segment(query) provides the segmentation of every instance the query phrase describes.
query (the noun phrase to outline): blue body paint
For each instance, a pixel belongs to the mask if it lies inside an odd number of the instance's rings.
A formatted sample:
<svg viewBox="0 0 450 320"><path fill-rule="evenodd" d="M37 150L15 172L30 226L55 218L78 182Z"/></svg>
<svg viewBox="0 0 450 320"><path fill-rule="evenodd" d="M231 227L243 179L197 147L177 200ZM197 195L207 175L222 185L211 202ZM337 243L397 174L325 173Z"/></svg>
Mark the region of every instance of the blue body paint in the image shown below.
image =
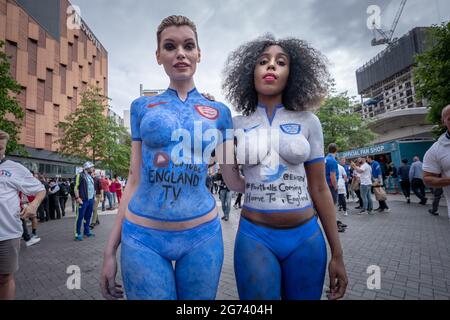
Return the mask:
<svg viewBox="0 0 450 320"><path fill-rule="evenodd" d="M225 105L207 100L195 88L189 92L186 100L182 101L175 90L169 89L156 97L141 97L133 102L131 110L132 141L142 141L142 162L140 183L128 206L129 211L139 216L161 221L188 221L205 215L215 208L215 200L206 187L207 168L211 155L202 158L203 153L208 153L211 143L218 144L234 137L226 137L226 129L232 129L231 113ZM215 299L223 258L223 243L219 219L216 219L192 229L181 231L164 231L143 227L125 220L122 229L121 265L127 299ZM211 129L220 133L210 140L201 138ZM188 147L178 151L181 142ZM177 163L173 155L179 159L183 159L182 163ZM175 261L175 269L171 264Z"/></svg>
<svg viewBox="0 0 450 320"><path fill-rule="evenodd" d="M256 225L241 217L239 228L236 238L234 256L234 264L239 296L241 300L277 300L281 299L288 300L317 300L321 298L323 288L327 259L326 244L316 217L299 227L290 229L272 229Z"/></svg>

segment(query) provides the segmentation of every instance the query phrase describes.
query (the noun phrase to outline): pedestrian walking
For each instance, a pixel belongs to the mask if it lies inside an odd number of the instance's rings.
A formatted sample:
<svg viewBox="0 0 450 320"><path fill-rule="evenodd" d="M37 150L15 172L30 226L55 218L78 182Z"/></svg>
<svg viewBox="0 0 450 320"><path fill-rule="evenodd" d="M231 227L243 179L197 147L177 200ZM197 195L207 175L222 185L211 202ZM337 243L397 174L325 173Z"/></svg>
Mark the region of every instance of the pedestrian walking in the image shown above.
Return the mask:
<svg viewBox="0 0 450 320"><path fill-rule="evenodd" d="M35 178L30 171L20 164L6 159L5 154L9 136L6 132L0 130L0 300L13 300L15 297L15 274L19 268L19 261L20 241L23 234L23 221L35 216L38 208L45 196L45 188L40 181ZM21 210L18 195L20 191L27 195L35 195L35 199Z"/></svg>
<svg viewBox="0 0 450 320"><path fill-rule="evenodd" d="M408 204L410 203L410 199L411 187L409 175L410 170L410 166L408 165L408 161L405 157L405 159L402 159L402 164L399 169L398 172L398 177L402 192L405 197Z"/></svg>
<svg viewBox="0 0 450 320"><path fill-rule="evenodd" d="M358 159L359 167L353 162L351 164L352 168L357 171L360 175L360 189L362 201L362 209L358 214L373 214L373 204L371 195L372 181L372 170L370 165L366 163L366 159L362 157Z"/></svg>
<svg viewBox="0 0 450 320"><path fill-rule="evenodd" d="M423 165L418 156L413 157L413 163L411 166L409 174L409 178L411 182L411 186L414 193L420 200L419 204L424 205L426 205L427 201L427 199L425 195L425 185L423 181L423 169L422 167Z"/></svg>
<svg viewBox="0 0 450 320"><path fill-rule="evenodd" d="M92 215L95 196L95 190L94 181L92 175L94 169L94 165L90 162L86 162L83 166L83 170L80 174L76 175L75 194L78 205L78 209L76 218L75 223L75 241L82 241L84 236L89 238L95 236L90 230L90 223ZM84 223L84 231L82 235L81 231L81 227Z"/></svg>
<svg viewBox="0 0 450 320"><path fill-rule="evenodd" d="M435 193L439 193L438 189L442 188L442 189L447 201L448 216L450 220L450 104L442 110L441 118L442 124L448 129L432 146L425 154L423 166L424 178L425 183L429 186L436 189ZM437 213L437 204L433 204L433 211ZM438 203L438 196L435 195L436 202Z"/></svg>

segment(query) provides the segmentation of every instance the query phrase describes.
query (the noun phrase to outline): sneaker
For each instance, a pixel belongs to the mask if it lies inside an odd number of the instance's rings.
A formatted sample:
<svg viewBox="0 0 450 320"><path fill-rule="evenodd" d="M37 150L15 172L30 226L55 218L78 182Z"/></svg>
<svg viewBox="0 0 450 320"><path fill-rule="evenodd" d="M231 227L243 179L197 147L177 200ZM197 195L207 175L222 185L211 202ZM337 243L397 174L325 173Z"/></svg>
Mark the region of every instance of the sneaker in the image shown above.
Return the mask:
<svg viewBox="0 0 450 320"><path fill-rule="evenodd" d="M26 241L26 246L29 247L40 242L41 240L40 238L36 237L32 237L30 240Z"/></svg>
<svg viewBox="0 0 450 320"><path fill-rule="evenodd" d="M89 228L91 229L91 230L95 228L95 225L94 224L90 224Z"/></svg>
<svg viewBox="0 0 450 320"><path fill-rule="evenodd" d="M342 223L342 222L338 220L337 223L338 227L341 227L346 228L347 226L347 225Z"/></svg>
<svg viewBox="0 0 450 320"><path fill-rule="evenodd" d="M225 220L227 218L224 216L220 219Z"/></svg>
<svg viewBox="0 0 450 320"><path fill-rule="evenodd" d="M362 209L362 207L360 206L356 207L354 208L356 209Z"/></svg>
<svg viewBox="0 0 450 320"><path fill-rule="evenodd" d="M384 209L380 207L374 210L375 211L379 211L380 212L384 210Z"/></svg>
<svg viewBox="0 0 450 320"><path fill-rule="evenodd" d="M84 234L84 237L91 238L91 237L95 237L95 234L91 233L87 233L89 234Z"/></svg>
<svg viewBox="0 0 450 320"><path fill-rule="evenodd" d="M76 238L73 240L78 241L83 241L83 239L82 235L78 235L74 237Z"/></svg>
<svg viewBox="0 0 450 320"><path fill-rule="evenodd" d="M388 213L392 211L388 208L386 210L385 208L382 212Z"/></svg>
<svg viewBox="0 0 450 320"><path fill-rule="evenodd" d="M367 211L366 210L362 210L356 214L361 215L367 214Z"/></svg>
<svg viewBox="0 0 450 320"><path fill-rule="evenodd" d="M341 227L338 226L338 231L339 233L343 233L347 230L345 228Z"/></svg>
<svg viewBox="0 0 450 320"><path fill-rule="evenodd" d="M95 225L99 225L100 223L100 221L98 219L95 223Z"/></svg>
<svg viewBox="0 0 450 320"><path fill-rule="evenodd" d="M346 216L348 216L348 212L346 211L344 211L343 215Z"/></svg>
<svg viewBox="0 0 450 320"><path fill-rule="evenodd" d="M428 212L433 215L437 216L440 214L436 211L431 210L433 209L429 209Z"/></svg>
<svg viewBox="0 0 450 320"><path fill-rule="evenodd" d="M374 215L374 214L373 210L368 210L368 214L370 215Z"/></svg>

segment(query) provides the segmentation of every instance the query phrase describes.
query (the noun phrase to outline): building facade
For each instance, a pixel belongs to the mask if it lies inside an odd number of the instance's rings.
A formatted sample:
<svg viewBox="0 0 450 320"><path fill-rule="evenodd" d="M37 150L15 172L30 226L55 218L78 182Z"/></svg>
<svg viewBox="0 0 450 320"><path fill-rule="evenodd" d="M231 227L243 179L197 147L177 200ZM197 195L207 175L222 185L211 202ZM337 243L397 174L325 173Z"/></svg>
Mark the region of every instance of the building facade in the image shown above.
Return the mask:
<svg viewBox="0 0 450 320"><path fill-rule="evenodd" d="M415 89L413 81L413 69L415 65L414 55L424 53L431 44L427 33L429 28L416 27L389 46L370 61L356 71L357 84L359 93L363 102L361 111L363 118L370 119L391 111L423 107L427 104L423 101L417 101Z"/></svg>
<svg viewBox="0 0 450 320"><path fill-rule="evenodd" d="M377 135L370 146L352 150L343 151L339 155L351 160L371 155L379 162L383 170L383 175L387 174L387 168L390 163L399 168L402 159L408 159L411 163L414 156L418 156L422 159L426 151L435 141L432 133L433 125L427 122L428 111L426 101L417 101L413 79L415 63L415 55L423 53L432 46L432 40L428 35L428 28L416 27L389 46L370 61L356 71L358 92L361 96L361 107L355 111L362 113L362 118L370 120L368 127Z"/></svg>
<svg viewBox="0 0 450 320"><path fill-rule="evenodd" d="M11 58L11 73L22 87L22 91L18 98L20 104L25 112L24 124L20 136L20 141L31 155L26 161L17 156L15 160L34 164L30 169L39 169L41 163L55 166L51 173L41 172L53 176L64 176L68 166L74 169L73 162L59 156L56 152L58 148L57 140L62 137L62 132L57 126L68 115L76 109L80 101L80 94L90 85L100 87L103 94L108 95L108 53L93 33L82 19L74 25L74 12L68 0L0 0L0 39L6 42L3 49Z"/></svg>

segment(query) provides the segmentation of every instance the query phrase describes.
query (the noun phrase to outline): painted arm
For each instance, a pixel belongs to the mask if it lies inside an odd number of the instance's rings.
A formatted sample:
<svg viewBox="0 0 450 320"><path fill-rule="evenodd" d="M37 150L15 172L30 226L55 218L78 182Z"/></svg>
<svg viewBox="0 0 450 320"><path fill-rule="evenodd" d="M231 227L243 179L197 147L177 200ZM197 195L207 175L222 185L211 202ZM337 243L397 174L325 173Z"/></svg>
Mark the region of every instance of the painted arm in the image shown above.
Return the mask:
<svg viewBox="0 0 450 320"><path fill-rule="evenodd" d="M231 139L216 147L216 155L221 169L223 180L224 178L225 183L230 190L241 193L245 193L245 182L244 178L240 175L239 168L235 154L234 149L234 143Z"/></svg>
<svg viewBox="0 0 450 320"><path fill-rule="evenodd" d="M129 202L136 190L140 182L140 178L142 159L142 142L138 142L134 141L132 144L131 159L130 172L129 170L128 182L125 189L122 200L119 207L117 216L114 224L104 253L104 259L101 280L101 287L103 296L109 300L113 300L124 297L120 286L115 281L117 269L117 263L116 256L117 250L121 242L122 225Z"/></svg>
<svg viewBox="0 0 450 320"><path fill-rule="evenodd" d="M434 188L440 188L450 186L450 178L448 177L441 177L441 175L440 174L436 174L424 171L424 183L428 186Z"/></svg>
<svg viewBox="0 0 450 320"><path fill-rule="evenodd" d="M331 294L329 299L340 299L345 293L348 282L347 276L343 260L343 251L339 239L336 221L336 213L331 194L326 181L324 164L318 162L305 167L308 183L308 188L314 205L317 211L328 241L331 251L332 257L329 264L330 286Z"/></svg>

